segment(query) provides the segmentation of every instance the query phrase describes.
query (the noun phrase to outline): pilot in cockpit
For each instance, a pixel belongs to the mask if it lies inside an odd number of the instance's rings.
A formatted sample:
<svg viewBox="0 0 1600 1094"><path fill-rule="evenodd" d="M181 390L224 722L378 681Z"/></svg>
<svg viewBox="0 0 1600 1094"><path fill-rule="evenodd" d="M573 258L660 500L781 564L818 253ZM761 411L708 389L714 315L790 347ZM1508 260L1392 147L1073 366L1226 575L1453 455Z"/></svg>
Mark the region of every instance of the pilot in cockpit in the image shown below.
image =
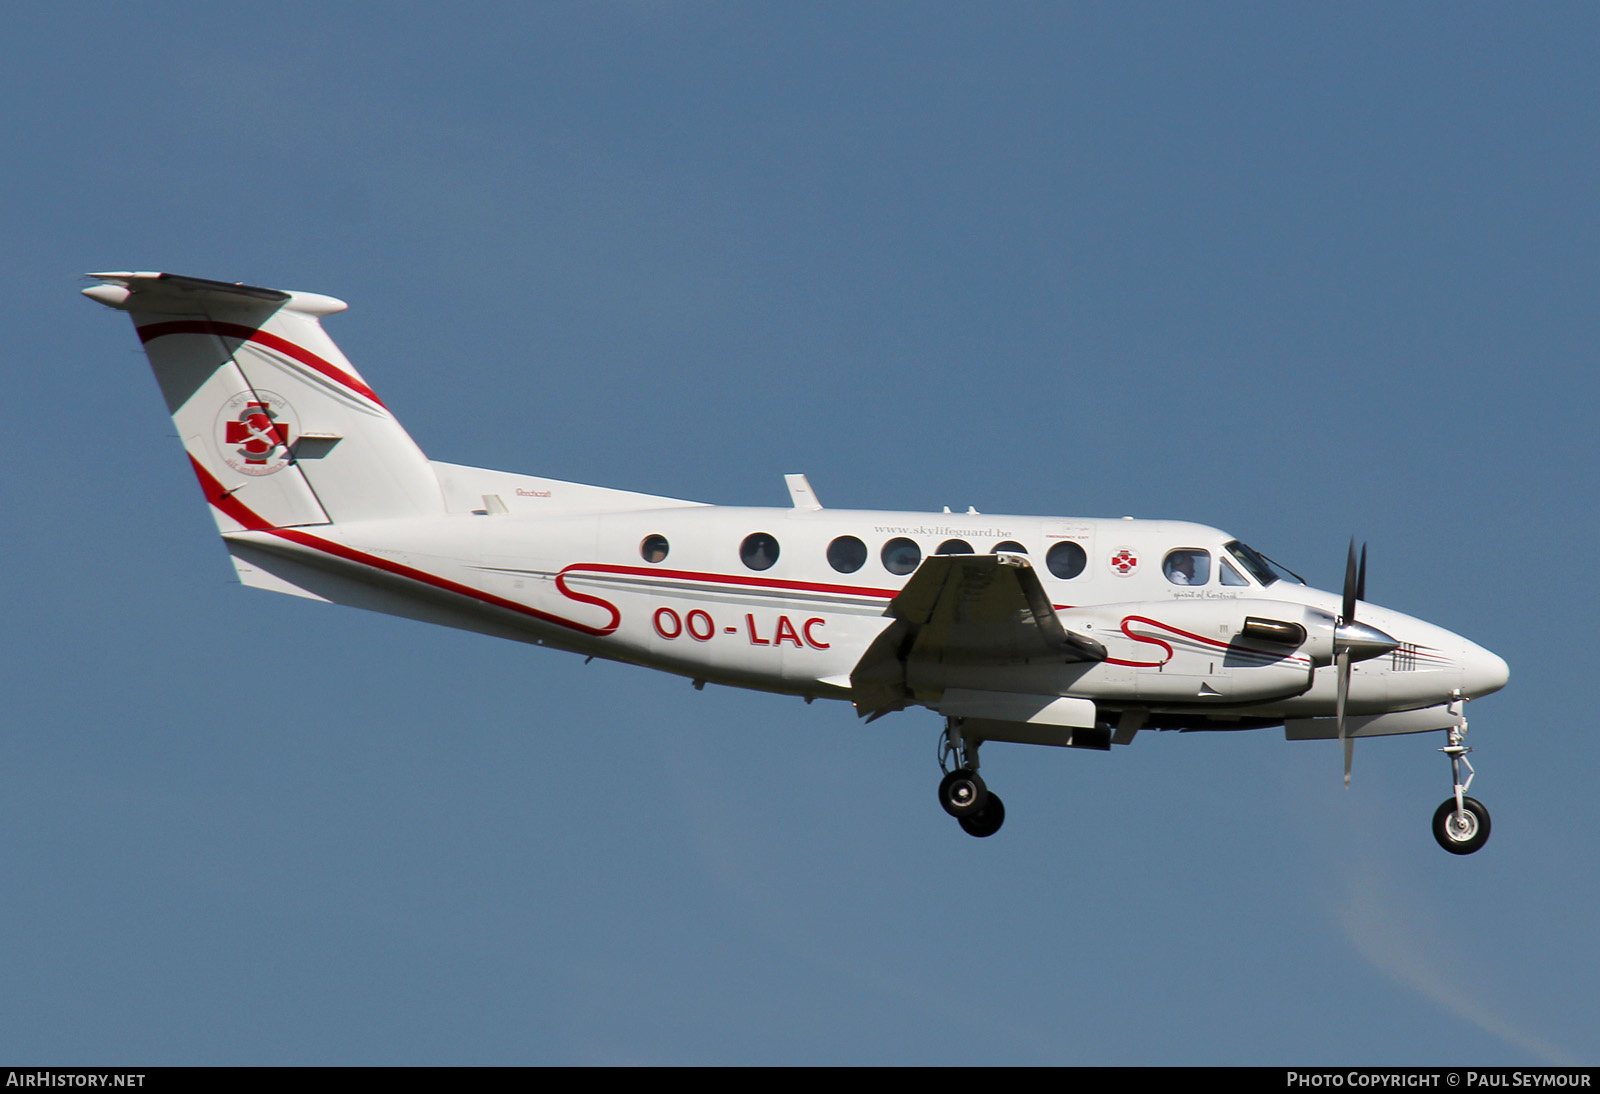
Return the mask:
<svg viewBox="0 0 1600 1094"><path fill-rule="evenodd" d="M1206 584L1209 579L1209 554L1203 550L1189 549L1180 549L1169 552L1163 564L1163 571L1168 581L1176 585L1192 586Z"/></svg>

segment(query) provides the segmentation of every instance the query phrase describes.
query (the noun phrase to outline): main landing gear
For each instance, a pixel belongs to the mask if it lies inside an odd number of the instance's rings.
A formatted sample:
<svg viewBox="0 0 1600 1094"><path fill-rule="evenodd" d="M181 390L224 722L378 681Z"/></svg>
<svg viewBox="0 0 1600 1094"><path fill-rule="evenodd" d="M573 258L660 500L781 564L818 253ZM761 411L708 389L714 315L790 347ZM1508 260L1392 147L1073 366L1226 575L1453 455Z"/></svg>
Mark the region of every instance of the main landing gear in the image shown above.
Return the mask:
<svg viewBox="0 0 1600 1094"><path fill-rule="evenodd" d="M939 760L941 768L945 773L939 787L939 801L945 811L956 819L964 831L975 837L984 838L995 834L1003 824L1005 815L1004 804L998 795L988 790L978 771L979 763L978 756L979 740L964 738L957 718L949 718L940 739Z"/></svg>
<svg viewBox="0 0 1600 1094"><path fill-rule="evenodd" d="M1432 825L1435 839L1446 851L1460 855L1473 854L1487 842L1491 828L1490 815L1482 803L1466 794L1475 773L1465 755L1473 750L1462 743L1468 729L1464 719L1462 725L1449 729L1449 744L1441 749L1451 760L1454 795L1442 803L1434 814ZM1468 774L1464 783L1459 775L1462 765L1466 766Z"/></svg>

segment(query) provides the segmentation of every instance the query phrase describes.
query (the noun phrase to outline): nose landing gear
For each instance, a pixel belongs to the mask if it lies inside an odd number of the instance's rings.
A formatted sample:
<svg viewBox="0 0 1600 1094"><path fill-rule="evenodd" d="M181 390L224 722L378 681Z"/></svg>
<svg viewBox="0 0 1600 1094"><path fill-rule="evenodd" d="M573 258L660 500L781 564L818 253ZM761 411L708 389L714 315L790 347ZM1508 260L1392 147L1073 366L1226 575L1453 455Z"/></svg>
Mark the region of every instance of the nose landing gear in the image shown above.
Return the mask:
<svg viewBox="0 0 1600 1094"><path fill-rule="evenodd" d="M1442 848L1453 854L1464 855L1475 853L1487 842L1491 828L1490 815L1482 803L1466 794L1475 773L1465 755L1473 750L1462 743L1468 728L1464 719L1460 726L1449 728L1449 744L1440 750L1451 759L1454 794L1439 806L1434 815L1432 825L1435 838ZM1464 764L1469 772L1465 782L1461 781L1460 770Z"/></svg>
<svg viewBox="0 0 1600 1094"><path fill-rule="evenodd" d="M961 731L959 718L949 718L940 739L939 762L944 775L939 787L939 798L942 809L957 819L962 829L974 837L985 838L996 833L1004 822L1005 812L1003 803L998 795L990 791L977 771L979 765L978 752L980 741L965 737Z"/></svg>

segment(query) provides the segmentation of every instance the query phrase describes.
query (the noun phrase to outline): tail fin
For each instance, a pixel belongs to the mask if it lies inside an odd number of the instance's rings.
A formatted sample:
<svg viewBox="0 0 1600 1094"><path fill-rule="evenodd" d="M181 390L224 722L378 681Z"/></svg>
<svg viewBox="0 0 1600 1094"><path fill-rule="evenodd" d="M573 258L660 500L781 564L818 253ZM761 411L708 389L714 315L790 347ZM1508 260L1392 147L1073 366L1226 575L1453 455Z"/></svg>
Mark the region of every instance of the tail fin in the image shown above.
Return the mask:
<svg viewBox="0 0 1600 1094"><path fill-rule="evenodd" d="M425 456L323 330L319 318L346 309L344 302L318 294L294 293L160 273L105 273L92 275L104 283L82 291L97 302L130 313L179 432L223 532L249 527L286 527L422 515L443 511L439 482Z"/></svg>

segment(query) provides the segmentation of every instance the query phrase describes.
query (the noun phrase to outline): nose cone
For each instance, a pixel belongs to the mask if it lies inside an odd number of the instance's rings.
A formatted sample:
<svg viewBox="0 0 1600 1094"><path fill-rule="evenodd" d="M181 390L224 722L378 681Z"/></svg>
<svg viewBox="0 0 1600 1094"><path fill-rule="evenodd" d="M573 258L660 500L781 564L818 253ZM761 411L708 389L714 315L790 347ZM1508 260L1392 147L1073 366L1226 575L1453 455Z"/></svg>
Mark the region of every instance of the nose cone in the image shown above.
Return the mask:
<svg viewBox="0 0 1600 1094"><path fill-rule="evenodd" d="M1470 698L1476 698L1498 691L1509 681L1509 668L1505 660L1490 651L1468 641L1462 657L1463 673L1463 691Z"/></svg>

